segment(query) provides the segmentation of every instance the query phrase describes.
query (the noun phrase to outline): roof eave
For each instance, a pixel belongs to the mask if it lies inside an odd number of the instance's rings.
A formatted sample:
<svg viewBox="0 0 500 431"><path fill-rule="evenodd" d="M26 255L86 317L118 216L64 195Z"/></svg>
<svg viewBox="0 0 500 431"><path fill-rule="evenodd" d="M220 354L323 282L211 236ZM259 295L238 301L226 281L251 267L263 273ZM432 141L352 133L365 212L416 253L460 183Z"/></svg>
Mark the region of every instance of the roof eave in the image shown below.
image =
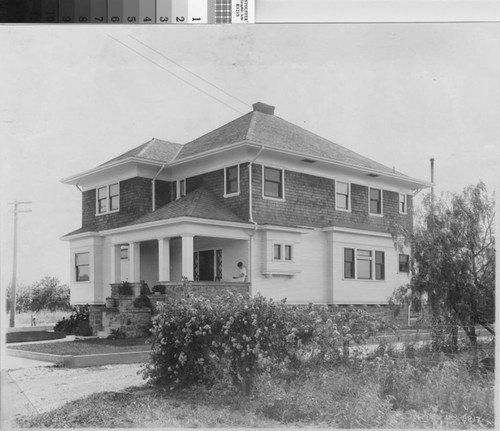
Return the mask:
<svg viewBox="0 0 500 431"><path fill-rule="evenodd" d="M167 163L165 162L133 156L103 165L97 167L62 179L59 181L64 184L78 185L80 180L98 173L103 172L109 169L118 167L126 164L133 163L139 163L147 165L158 166L167 165Z"/></svg>
<svg viewBox="0 0 500 431"><path fill-rule="evenodd" d="M187 216L178 217L150 222L129 225L111 229L99 231L99 234L104 235L109 235L156 227L186 222L190 222L208 225L217 225L227 227L235 227L240 228L253 229L253 224L246 222L235 222L211 219L206 219Z"/></svg>

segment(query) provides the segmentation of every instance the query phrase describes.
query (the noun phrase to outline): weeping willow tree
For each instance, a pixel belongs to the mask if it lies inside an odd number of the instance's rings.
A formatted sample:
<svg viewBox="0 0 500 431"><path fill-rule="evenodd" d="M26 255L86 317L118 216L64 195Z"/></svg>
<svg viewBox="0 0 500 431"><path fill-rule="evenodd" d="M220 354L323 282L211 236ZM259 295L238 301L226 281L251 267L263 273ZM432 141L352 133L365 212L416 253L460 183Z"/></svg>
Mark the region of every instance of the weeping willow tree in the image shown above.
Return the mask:
<svg viewBox="0 0 500 431"><path fill-rule="evenodd" d="M462 327L470 342L474 359L477 365L477 326L482 326L494 336L495 310L495 267L494 198L488 194L485 184L481 182L476 185L466 187L461 194L449 194L433 200L428 197L424 200L423 216L412 232L395 228L394 236L401 239L412 247L412 278L410 284L395 292L393 299L405 296L416 302L426 297L434 318Z"/></svg>

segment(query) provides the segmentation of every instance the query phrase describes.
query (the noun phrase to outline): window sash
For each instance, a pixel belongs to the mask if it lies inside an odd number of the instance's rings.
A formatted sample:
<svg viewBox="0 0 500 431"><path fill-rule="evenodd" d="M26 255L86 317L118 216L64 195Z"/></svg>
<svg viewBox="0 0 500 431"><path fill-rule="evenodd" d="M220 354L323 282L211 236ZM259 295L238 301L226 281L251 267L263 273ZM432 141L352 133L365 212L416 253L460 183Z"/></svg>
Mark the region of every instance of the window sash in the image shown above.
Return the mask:
<svg viewBox="0 0 500 431"><path fill-rule="evenodd" d="M338 209L342 209L349 210L349 184L347 183L338 181L337 183L336 181L336 208Z"/></svg>
<svg viewBox="0 0 500 431"><path fill-rule="evenodd" d="M406 213L407 211L407 196L404 194L400 194L399 197L399 207L400 213Z"/></svg>
<svg viewBox="0 0 500 431"><path fill-rule="evenodd" d="M384 280L385 278L385 254L384 252L376 251L375 254L375 279L378 280Z"/></svg>
<svg viewBox="0 0 500 431"><path fill-rule="evenodd" d="M293 257L292 250L292 246L290 245L285 245L284 247L285 251L284 255L284 259L290 261L292 260L292 255Z"/></svg>
<svg viewBox="0 0 500 431"><path fill-rule="evenodd" d="M264 196L268 197L281 198L283 197L283 173L281 169L278 169L266 167L264 169Z"/></svg>
<svg viewBox="0 0 500 431"><path fill-rule="evenodd" d="M115 211L119 210L119 183L114 183L101 187L97 188L97 214L104 214L108 212Z"/></svg>
<svg viewBox="0 0 500 431"><path fill-rule="evenodd" d="M281 244L274 244L274 260L281 260Z"/></svg>
<svg viewBox="0 0 500 431"><path fill-rule="evenodd" d="M381 189L372 189L371 187L370 192L370 213L373 214L381 214L381 195L382 197Z"/></svg>
<svg viewBox="0 0 500 431"><path fill-rule="evenodd" d="M76 281L90 281L90 255L88 251L84 253L75 253L75 277Z"/></svg>
<svg viewBox="0 0 500 431"><path fill-rule="evenodd" d="M409 271L409 255L405 254L400 254L399 257L399 272L404 272L408 273Z"/></svg>
<svg viewBox="0 0 500 431"><path fill-rule="evenodd" d="M237 165L226 168L225 173L226 171L226 181L225 188L226 186L225 194L229 194L238 193L239 191L239 169L238 165Z"/></svg>
<svg viewBox="0 0 500 431"><path fill-rule="evenodd" d="M355 277L355 268L354 253L354 249L346 248L344 250L344 278L349 279L354 279Z"/></svg>

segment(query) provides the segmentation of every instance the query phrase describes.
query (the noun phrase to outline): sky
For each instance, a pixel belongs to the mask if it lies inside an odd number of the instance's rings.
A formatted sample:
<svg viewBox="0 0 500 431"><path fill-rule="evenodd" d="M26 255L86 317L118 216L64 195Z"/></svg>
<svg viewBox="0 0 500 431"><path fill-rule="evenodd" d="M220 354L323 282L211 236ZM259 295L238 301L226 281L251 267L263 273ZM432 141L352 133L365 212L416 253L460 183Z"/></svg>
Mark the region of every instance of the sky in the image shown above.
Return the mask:
<svg viewBox="0 0 500 431"><path fill-rule="evenodd" d="M183 144L250 111L252 103L259 101L276 106L276 115L410 176L430 180L429 158L435 158L436 192L458 192L465 186L483 180L491 191L497 188L500 162L500 24L448 24L362 24L199 26L0 26L0 181L1 287L4 292L12 276L13 224L12 201L32 201L31 212L18 214L18 284L30 284L48 274L69 282L69 244L59 237L81 226L81 195L77 187L61 184L60 179L92 168L155 137Z"/></svg>

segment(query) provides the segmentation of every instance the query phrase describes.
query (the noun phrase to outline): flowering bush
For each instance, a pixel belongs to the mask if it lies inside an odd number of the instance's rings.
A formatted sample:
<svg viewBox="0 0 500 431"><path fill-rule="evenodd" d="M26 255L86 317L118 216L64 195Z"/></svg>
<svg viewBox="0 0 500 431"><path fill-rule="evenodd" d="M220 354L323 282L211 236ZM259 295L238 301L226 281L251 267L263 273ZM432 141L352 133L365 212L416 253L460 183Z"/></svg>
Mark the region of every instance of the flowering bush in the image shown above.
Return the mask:
<svg viewBox="0 0 500 431"><path fill-rule="evenodd" d="M361 310L349 309L332 310L326 307L302 306L288 306L285 301L275 302L261 296L251 297L228 293L212 299L190 295L172 300L160 306L158 315L153 318L153 345L151 361L144 370L144 378L150 378L157 383L168 384L170 388L202 382L210 384L229 375L233 386L247 394L251 394L257 375L268 374L289 380L319 365L331 365L348 358L350 341L361 342L364 336L372 332L376 325L369 314Z"/></svg>

